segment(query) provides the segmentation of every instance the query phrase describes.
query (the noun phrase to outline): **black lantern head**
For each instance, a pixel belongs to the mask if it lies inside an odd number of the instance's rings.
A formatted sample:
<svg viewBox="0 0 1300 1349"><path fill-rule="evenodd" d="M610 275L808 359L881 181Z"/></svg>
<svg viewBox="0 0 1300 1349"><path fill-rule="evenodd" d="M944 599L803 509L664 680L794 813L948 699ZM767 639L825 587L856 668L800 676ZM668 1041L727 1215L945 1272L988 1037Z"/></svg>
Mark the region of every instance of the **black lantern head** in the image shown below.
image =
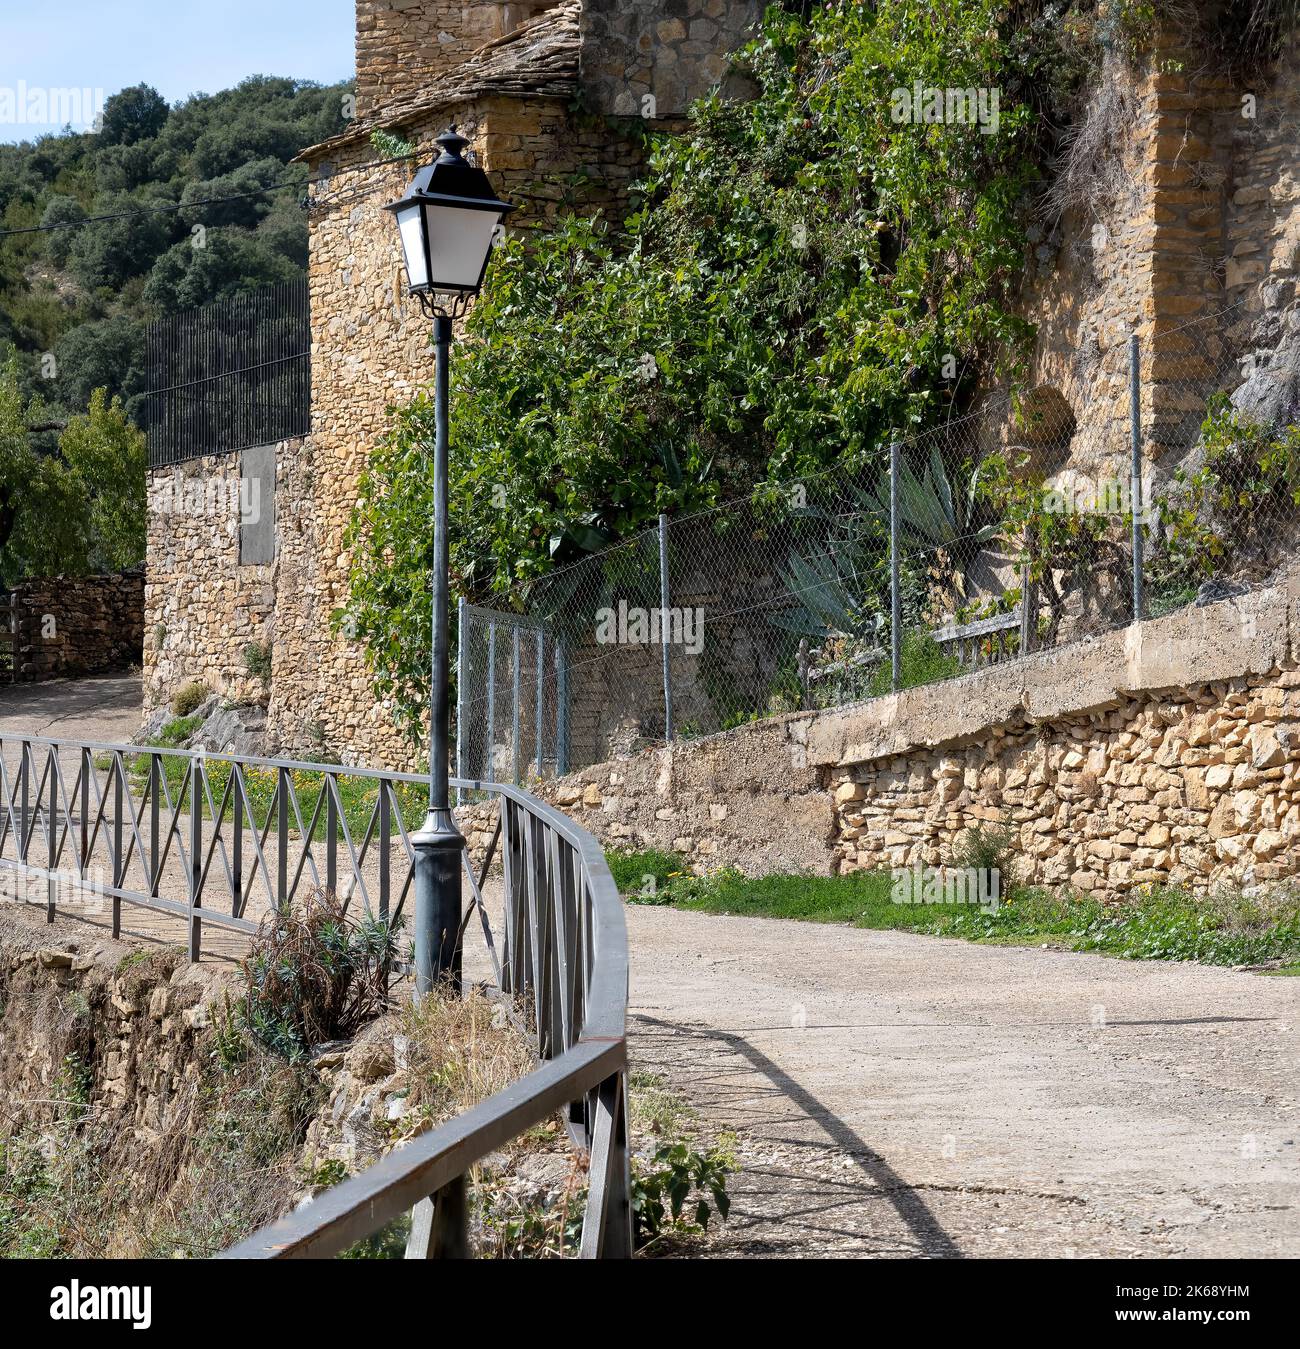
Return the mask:
<svg viewBox="0 0 1300 1349"><path fill-rule="evenodd" d="M411 292L417 294L444 293L468 297L479 291L500 223L514 206L498 199L485 172L465 159L462 153L470 143L453 126L435 140L443 152L433 164L420 168L403 198L385 208L396 216Z"/></svg>

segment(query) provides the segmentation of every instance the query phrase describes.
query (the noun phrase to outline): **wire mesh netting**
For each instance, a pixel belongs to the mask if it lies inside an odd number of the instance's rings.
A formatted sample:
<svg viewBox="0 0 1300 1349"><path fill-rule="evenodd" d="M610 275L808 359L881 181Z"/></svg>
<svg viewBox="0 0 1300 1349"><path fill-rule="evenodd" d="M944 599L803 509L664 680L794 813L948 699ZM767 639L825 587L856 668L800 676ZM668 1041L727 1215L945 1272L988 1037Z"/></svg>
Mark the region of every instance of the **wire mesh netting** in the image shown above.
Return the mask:
<svg viewBox="0 0 1300 1349"><path fill-rule="evenodd" d="M771 714L835 706L955 676L1263 584L1290 554L1300 492L1297 366L1259 368L1249 354L1259 317L1238 306L1076 354L1074 385L991 396L964 418L900 440L858 463L760 487L739 501L671 520L544 578L492 610L463 606L459 702L461 775L521 781L627 755L649 745L713 734Z"/></svg>

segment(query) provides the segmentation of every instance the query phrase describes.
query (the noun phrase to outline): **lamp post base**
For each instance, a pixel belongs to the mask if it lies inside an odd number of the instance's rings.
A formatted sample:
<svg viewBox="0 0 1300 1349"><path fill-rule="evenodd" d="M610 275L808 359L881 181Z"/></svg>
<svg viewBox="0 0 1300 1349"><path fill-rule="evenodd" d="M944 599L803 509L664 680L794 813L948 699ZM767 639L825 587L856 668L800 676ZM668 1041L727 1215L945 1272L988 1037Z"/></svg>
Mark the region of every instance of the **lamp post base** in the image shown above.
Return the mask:
<svg viewBox="0 0 1300 1349"><path fill-rule="evenodd" d="M423 997L441 980L448 980L455 994L461 991L462 955L459 937L462 918L461 866L465 840L459 830L450 806L430 810L419 830L410 837L414 854L415 930L415 973L417 998Z"/></svg>

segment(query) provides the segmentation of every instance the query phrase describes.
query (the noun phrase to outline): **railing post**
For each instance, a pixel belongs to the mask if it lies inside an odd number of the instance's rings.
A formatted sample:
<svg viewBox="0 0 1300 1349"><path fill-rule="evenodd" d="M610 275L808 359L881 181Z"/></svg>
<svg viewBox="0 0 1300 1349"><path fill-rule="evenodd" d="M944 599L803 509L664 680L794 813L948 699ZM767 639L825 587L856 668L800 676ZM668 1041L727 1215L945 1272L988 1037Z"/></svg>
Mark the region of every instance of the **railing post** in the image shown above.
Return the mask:
<svg viewBox="0 0 1300 1349"><path fill-rule="evenodd" d="M288 902L288 862L289 806L290 777L288 769L282 768L278 769L277 867L277 888L276 897L278 910L282 913L286 910ZM304 840L304 847L309 846Z"/></svg>
<svg viewBox="0 0 1300 1349"><path fill-rule="evenodd" d="M29 844L33 829L34 821L31 817L30 804L30 785L29 770L31 751L29 742L23 740L20 747L20 782L21 812L19 838L21 861L27 865L29 858Z"/></svg>
<svg viewBox="0 0 1300 1349"><path fill-rule="evenodd" d="M94 770L94 757L90 749L82 749L82 771L79 795L80 828L79 874L84 883L89 862L89 797L90 775Z"/></svg>
<svg viewBox="0 0 1300 1349"><path fill-rule="evenodd" d="M243 870L242 865L243 823L243 782L241 765L235 762L231 767L232 825L232 873L233 877L232 916L241 916L243 908Z"/></svg>
<svg viewBox="0 0 1300 1349"><path fill-rule="evenodd" d="M673 707L668 636L671 631L669 611L670 601L670 588L668 568L668 515L660 513L658 523L660 587L660 601L661 605L660 628L665 719L665 741L671 743L674 737L673 718Z"/></svg>
<svg viewBox="0 0 1300 1349"><path fill-rule="evenodd" d="M899 541L899 445L895 440L890 447L890 523L889 528L890 568L891 648L891 688L896 691L901 687L901 607Z"/></svg>
<svg viewBox="0 0 1300 1349"><path fill-rule="evenodd" d="M114 838L113 861L113 884L115 892L123 887L125 876L124 852L123 843L124 763L121 754L113 753L112 758L114 785ZM122 902L119 894L112 895L112 932L115 940L121 937L121 912Z"/></svg>
<svg viewBox="0 0 1300 1349"><path fill-rule="evenodd" d="M326 793L326 891L333 896L337 896L337 868L338 814L336 799L337 780L330 774L326 773L323 778L323 786ZM311 840L305 840L305 846L310 846Z"/></svg>
<svg viewBox="0 0 1300 1349"><path fill-rule="evenodd" d="M1130 360L1131 449L1130 506L1131 511L1133 615L1133 622L1142 622L1144 606L1143 599L1144 567L1142 527L1142 478L1140 352L1138 335L1135 330L1130 333L1129 350Z"/></svg>
<svg viewBox="0 0 1300 1349"><path fill-rule="evenodd" d="M378 828L380 849L379 856L379 916L382 921L386 921L389 916L391 884L390 858L391 830L389 784L386 779L380 779L378 808L379 806Z"/></svg>
<svg viewBox="0 0 1300 1349"><path fill-rule="evenodd" d="M190 845L191 849L189 899L189 958L191 962L199 962L201 945L201 920L199 916L201 901L202 856L203 758L200 752L191 759L190 788Z"/></svg>
<svg viewBox="0 0 1300 1349"><path fill-rule="evenodd" d="M151 880L150 893L152 897L158 897L161 875L161 807L160 803L161 785L161 765L160 756L157 751L151 751L149 771L150 823L150 866Z"/></svg>
<svg viewBox="0 0 1300 1349"><path fill-rule="evenodd" d="M405 1259L468 1259L470 1255L468 1233L468 1200L466 1178L463 1174L446 1185L432 1197L421 1201L412 1209L412 1226L405 1253Z"/></svg>
<svg viewBox="0 0 1300 1349"><path fill-rule="evenodd" d="M601 1083L594 1094L593 1112L594 1116L588 1194L587 1220L584 1224L580 1254L585 1259L631 1258L633 1242L630 1196L630 1171L626 1127L626 1087L624 1074L621 1070Z"/></svg>
<svg viewBox="0 0 1300 1349"><path fill-rule="evenodd" d="M47 883L47 921L52 924L55 920L58 890L58 883L54 873L57 862L57 830L56 825L58 809L58 771L57 750L51 745L47 750L47 764L49 780L49 794L47 810L47 847L49 876Z"/></svg>

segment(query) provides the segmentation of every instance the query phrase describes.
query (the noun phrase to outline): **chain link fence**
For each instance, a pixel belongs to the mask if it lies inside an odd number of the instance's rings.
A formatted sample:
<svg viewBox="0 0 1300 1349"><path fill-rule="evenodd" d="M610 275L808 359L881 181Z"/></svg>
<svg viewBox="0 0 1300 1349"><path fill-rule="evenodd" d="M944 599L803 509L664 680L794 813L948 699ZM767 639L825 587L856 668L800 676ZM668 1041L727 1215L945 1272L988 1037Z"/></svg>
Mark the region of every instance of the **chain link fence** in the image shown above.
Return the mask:
<svg viewBox="0 0 1300 1349"><path fill-rule="evenodd" d="M620 757L665 741L699 738L777 713L831 707L950 677L1263 584L1290 554L1300 492L1300 434L1295 366L1251 357L1259 318L1241 306L1076 352L1067 390L1043 386L1023 396L991 395L971 414L886 447L864 461L785 482L769 482L742 500L674 519L543 578L494 610L461 606L457 765L462 776L521 782Z"/></svg>

